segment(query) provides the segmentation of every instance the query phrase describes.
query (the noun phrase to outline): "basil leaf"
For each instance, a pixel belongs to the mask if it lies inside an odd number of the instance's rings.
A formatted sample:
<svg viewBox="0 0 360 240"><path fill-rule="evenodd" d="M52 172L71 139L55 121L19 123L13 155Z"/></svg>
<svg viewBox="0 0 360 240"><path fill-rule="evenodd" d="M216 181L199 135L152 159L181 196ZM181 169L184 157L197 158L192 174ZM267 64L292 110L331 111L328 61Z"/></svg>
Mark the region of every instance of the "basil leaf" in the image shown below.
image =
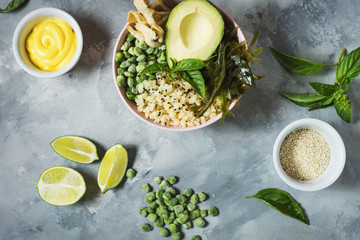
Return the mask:
<svg viewBox="0 0 360 240"><path fill-rule="evenodd" d="M198 70L204 67L205 67L205 62L204 64L201 60L195 59L186 59L179 61L176 65L172 70L174 72L181 71L185 71Z"/></svg>
<svg viewBox="0 0 360 240"><path fill-rule="evenodd" d="M299 206L288 193L282 190L274 188L267 188L269 189L264 189L259 191L256 195L245 197L248 198L256 198L260 200L269 206L283 214L298 220L308 225L309 225L309 222L305 217L300 207Z"/></svg>
<svg viewBox="0 0 360 240"><path fill-rule="evenodd" d="M336 85L327 84L315 82L310 82L309 84L319 93L324 96L330 96L336 92L338 88Z"/></svg>
<svg viewBox="0 0 360 240"><path fill-rule="evenodd" d="M163 65L164 64L157 63L155 63L146 67L139 73L140 75L147 74L155 73L160 72L169 72L169 71L168 67Z"/></svg>
<svg viewBox="0 0 360 240"><path fill-rule="evenodd" d="M26 0L13 0L7 5L6 9L2 10L0 8L0 13L7 13L12 11L18 8L26 2Z"/></svg>
<svg viewBox="0 0 360 240"><path fill-rule="evenodd" d="M191 70L193 71L183 71L179 72L180 78L181 78L189 83L200 96L204 99L205 97L205 82L200 71L196 70Z"/></svg>
<svg viewBox="0 0 360 240"><path fill-rule="evenodd" d="M352 115L351 104L349 97L345 94L343 90L340 90L334 94L334 105L336 110L338 114L345 122L350 123Z"/></svg>
<svg viewBox="0 0 360 240"><path fill-rule="evenodd" d="M351 52L342 59L338 67L337 66L336 77L336 82L343 84L344 83L350 83L355 77L359 76L360 72L360 47Z"/></svg>
<svg viewBox="0 0 360 240"><path fill-rule="evenodd" d="M327 96L326 98L318 103L315 104L315 105L308 109L310 110L307 111L311 111L325 108L333 104L334 98L333 96Z"/></svg>
<svg viewBox="0 0 360 240"><path fill-rule="evenodd" d="M335 66L333 65L326 65L313 62L306 59L290 56L286 54L280 52L270 47L270 49L273 55L278 62L284 67L290 71L296 74L301 75L310 75L323 69L329 66Z"/></svg>
<svg viewBox="0 0 360 240"><path fill-rule="evenodd" d="M280 94L287 98L287 99L291 101L297 105L304 107L312 107L312 106L325 98L326 97L319 94L294 94L281 92Z"/></svg>

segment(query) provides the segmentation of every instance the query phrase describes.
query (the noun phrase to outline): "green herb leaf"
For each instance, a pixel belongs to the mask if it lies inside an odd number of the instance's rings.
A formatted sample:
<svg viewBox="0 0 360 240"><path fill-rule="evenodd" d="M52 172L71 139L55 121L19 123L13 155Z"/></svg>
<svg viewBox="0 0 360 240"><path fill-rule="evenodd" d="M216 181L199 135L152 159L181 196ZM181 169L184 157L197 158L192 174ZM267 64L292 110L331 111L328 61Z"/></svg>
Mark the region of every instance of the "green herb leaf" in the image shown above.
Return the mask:
<svg viewBox="0 0 360 240"><path fill-rule="evenodd" d="M0 8L0 13L7 13L13 11L18 8L26 2L26 0L13 0L7 5L6 9L2 10Z"/></svg>
<svg viewBox="0 0 360 240"><path fill-rule="evenodd" d="M290 71L296 74L301 75L310 75L323 69L330 66L336 66L334 65L326 65L313 62L306 59L290 56L286 54L280 52L270 47L270 49L273 55L278 62L284 67Z"/></svg>
<svg viewBox="0 0 360 240"><path fill-rule="evenodd" d="M309 107L309 111L311 111L325 108L333 104L334 98L333 96L327 96L327 97L314 105L310 108Z"/></svg>
<svg viewBox="0 0 360 240"><path fill-rule="evenodd" d="M296 94L280 92L282 93L279 93L297 105L304 107L311 107L315 105L317 103L325 98L326 97L319 94Z"/></svg>
<svg viewBox="0 0 360 240"><path fill-rule="evenodd" d="M168 73L169 71L168 67L163 65L164 64L157 63L155 63L146 67L139 73L140 75L144 74L148 74L160 72L164 72Z"/></svg>
<svg viewBox="0 0 360 240"><path fill-rule="evenodd" d="M334 105L336 110L338 114L345 122L350 123L352 115L351 104L349 97L346 95L342 89L339 90L339 91L334 94Z"/></svg>
<svg viewBox="0 0 360 240"><path fill-rule="evenodd" d="M360 72L360 47L351 52L342 59L338 66L336 73L336 82L343 84L344 83L350 83L355 77L359 76Z"/></svg>
<svg viewBox="0 0 360 240"><path fill-rule="evenodd" d="M321 83L317 82L310 82L309 84L319 93L324 96L330 96L334 94L337 91L338 87L339 86L334 85Z"/></svg>
<svg viewBox="0 0 360 240"><path fill-rule="evenodd" d="M191 70L193 71L183 71L179 72L180 78L181 78L189 83L200 96L204 99L205 97L205 82L200 71L196 70Z"/></svg>
<svg viewBox="0 0 360 240"><path fill-rule="evenodd" d="M196 59L185 59L180 61L179 61L172 70L173 72L182 71L200 70L201 68L205 67L205 63L200 60Z"/></svg>
<svg viewBox="0 0 360 240"><path fill-rule="evenodd" d="M298 220L308 225L309 225L309 222L305 217L300 207L299 206L288 193L282 190L274 188L267 188L269 189L264 189L259 191L256 195L245 197L248 198L256 198L260 200L269 206L283 214Z"/></svg>

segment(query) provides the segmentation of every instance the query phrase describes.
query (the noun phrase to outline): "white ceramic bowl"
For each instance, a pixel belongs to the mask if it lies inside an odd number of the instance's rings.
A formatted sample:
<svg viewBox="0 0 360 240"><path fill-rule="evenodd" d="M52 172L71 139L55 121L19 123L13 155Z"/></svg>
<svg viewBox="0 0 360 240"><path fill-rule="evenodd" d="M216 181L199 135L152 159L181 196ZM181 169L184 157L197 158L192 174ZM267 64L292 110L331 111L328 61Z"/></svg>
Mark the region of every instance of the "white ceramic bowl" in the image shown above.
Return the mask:
<svg viewBox="0 0 360 240"><path fill-rule="evenodd" d="M345 147L342 138L332 126L325 122L317 119L305 118L293 122L284 128L280 133L276 140L273 151L273 158L276 171L282 180L290 186L296 189L304 191L315 191L323 189L329 186L336 181L341 174L345 165L346 155ZM309 129L315 131L324 137L328 144L330 149L330 159L329 164L325 172L318 177L314 179L306 181L299 181L292 178L286 174L281 165L279 155L281 146L284 139L291 133L300 129Z"/></svg>
<svg viewBox="0 0 360 240"><path fill-rule="evenodd" d="M206 122L198 126L192 127L186 127L166 126L156 123L152 120L145 117L144 113L142 113L137 110L137 106L135 102L127 99L125 89L124 87L119 87L116 80L117 74L117 68L119 64L115 60L115 55L120 49L129 31L125 28L130 24L126 24L119 35L113 53L113 72L114 82L120 96L122 100L129 110L134 114L141 120L155 127L166 130L175 131L190 131L195 130L211 125L217 121L221 118L222 114L218 114L218 115L210 119ZM238 28L237 36L238 36L240 42L244 41L245 38L240 28L233 18L223 10L221 8L217 7L223 17L224 21L226 25L231 25ZM229 106L230 110L235 106L236 102L234 102ZM172 3L177 3L180 1L173 0Z"/></svg>
<svg viewBox="0 0 360 240"><path fill-rule="evenodd" d="M19 23L16 28L13 37L13 49L15 57L20 66L27 72L32 75L36 77L43 78L50 78L59 76L69 71L76 65L80 58L82 52L83 44L83 38L81 30L78 24L74 18L70 15L64 11L59 9L53 8L41 8L31 12L24 17ZM54 19L54 18L63 20L69 24L72 28L76 34L77 42L76 50L74 56L70 62L63 68L57 71L49 72L42 71L33 64L32 63L29 58L25 46L25 42L27 37L30 33L35 25L44 20L49 19Z"/></svg>

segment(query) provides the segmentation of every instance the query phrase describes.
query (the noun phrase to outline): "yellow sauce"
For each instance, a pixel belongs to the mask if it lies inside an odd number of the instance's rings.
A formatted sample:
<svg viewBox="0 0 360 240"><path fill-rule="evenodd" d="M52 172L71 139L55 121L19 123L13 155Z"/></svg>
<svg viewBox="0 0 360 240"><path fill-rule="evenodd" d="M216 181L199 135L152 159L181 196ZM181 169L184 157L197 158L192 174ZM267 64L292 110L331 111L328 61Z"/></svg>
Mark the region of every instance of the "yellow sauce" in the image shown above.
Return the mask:
<svg viewBox="0 0 360 240"><path fill-rule="evenodd" d="M41 22L35 26L29 35L26 40L26 46L31 62L43 71L47 71L49 72L56 71L66 66L71 60L75 54L77 42L76 36L72 28L65 21L58 19L49 19Z"/></svg>

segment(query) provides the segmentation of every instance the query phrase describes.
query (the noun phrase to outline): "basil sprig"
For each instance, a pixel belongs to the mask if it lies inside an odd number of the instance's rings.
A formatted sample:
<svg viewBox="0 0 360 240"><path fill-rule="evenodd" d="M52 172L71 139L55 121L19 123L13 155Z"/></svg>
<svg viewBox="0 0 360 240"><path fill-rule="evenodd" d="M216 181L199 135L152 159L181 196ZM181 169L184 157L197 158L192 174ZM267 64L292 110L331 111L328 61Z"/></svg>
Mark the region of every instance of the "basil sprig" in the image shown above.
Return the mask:
<svg viewBox="0 0 360 240"><path fill-rule="evenodd" d="M305 216L302 210L299 206L294 200L291 196L291 195L284 191L276 188L267 188L269 189L265 189L261 190L257 193L255 195L246 197L247 198L255 198L260 200L269 206L283 214L298 220L308 225L309 225L309 222Z"/></svg>
<svg viewBox="0 0 360 240"><path fill-rule="evenodd" d="M143 69L144 70L138 74L147 74L160 72L164 72L169 74L170 78L174 79L176 71L179 74L180 78L189 83L200 96L204 99L205 97L205 81L200 71L198 71L206 65L201 60L195 59L186 59L176 62L171 58L172 63L172 67L170 68L161 64L157 63L150 65Z"/></svg>
<svg viewBox="0 0 360 240"><path fill-rule="evenodd" d="M341 119L348 123L350 123L352 115L351 104L350 100L347 94L349 86L353 79L360 75L360 47L343 57L344 49L342 50L337 64L333 65L324 65L315 63L308 60L294 57L280 53L274 49L270 48L274 56L279 63L289 70L300 75L310 75L328 66L337 66L336 75L336 79L334 84L327 84L316 82L311 82L310 84L317 93L303 94L297 94L280 92L282 93L279 93L292 102L300 106L309 108L309 111L325 108L329 106L334 105L337 113Z"/></svg>
<svg viewBox="0 0 360 240"><path fill-rule="evenodd" d="M0 9L0 13L7 13L12 11L18 8L23 5L26 1L27 0L12 0L7 6L5 10Z"/></svg>

